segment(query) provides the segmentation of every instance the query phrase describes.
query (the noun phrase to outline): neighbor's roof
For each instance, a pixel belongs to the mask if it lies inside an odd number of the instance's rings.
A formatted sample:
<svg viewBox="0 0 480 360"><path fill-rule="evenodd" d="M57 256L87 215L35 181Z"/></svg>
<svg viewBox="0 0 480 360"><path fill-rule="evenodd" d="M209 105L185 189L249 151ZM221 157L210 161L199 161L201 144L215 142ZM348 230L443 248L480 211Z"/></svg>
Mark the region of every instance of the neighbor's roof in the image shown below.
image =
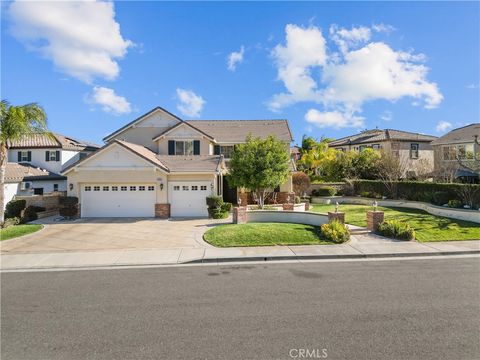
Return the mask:
<svg viewBox="0 0 480 360"><path fill-rule="evenodd" d="M348 136L335 140L329 143L329 146L339 146L353 144L351 145L357 144L377 142L387 141L391 140L404 141L412 141L429 142L437 139L437 137L423 134L410 132L391 129L375 129L373 130L367 130L362 132L358 134Z"/></svg>
<svg viewBox="0 0 480 360"><path fill-rule="evenodd" d="M94 151L100 147L98 145L56 133L53 133L51 137L45 134L34 134L26 136L18 140L12 141L7 141L7 147L11 149L41 148L59 148L67 150L87 150Z"/></svg>
<svg viewBox="0 0 480 360"><path fill-rule="evenodd" d="M5 182L8 183L25 181L44 180L64 180L67 178L55 173L50 172L46 170L32 166L28 164L8 162L6 166L5 173Z"/></svg>
<svg viewBox="0 0 480 360"><path fill-rule="evenodd" d="M190 156L168 155L157 155L156 157L172 172L214 172L220 170L222 166L223 162L223 157L216 155L196 155Z"/></svg>
<svg viewBox="0 0 480 360"><path fill-rule="evenodd" d="M456 143L460 143L473 142L476 134L479 138L480 142L480 123L474 123L469 125L459 128L452 130L443 136L439 138L432 142L432 145L452 144Z"/></svg>
<svg viewBox="0 0 480 360"><path fill-rule="evenodd" d="M246 137L251 134L254 137L260 137L264 138L270 135L274 135L278 140L290 142L294 140L293 139L287 120L283 119L278 120L188 120L187 123L191 125L214 138L218 143L238 143L245 142Z"/></svg>

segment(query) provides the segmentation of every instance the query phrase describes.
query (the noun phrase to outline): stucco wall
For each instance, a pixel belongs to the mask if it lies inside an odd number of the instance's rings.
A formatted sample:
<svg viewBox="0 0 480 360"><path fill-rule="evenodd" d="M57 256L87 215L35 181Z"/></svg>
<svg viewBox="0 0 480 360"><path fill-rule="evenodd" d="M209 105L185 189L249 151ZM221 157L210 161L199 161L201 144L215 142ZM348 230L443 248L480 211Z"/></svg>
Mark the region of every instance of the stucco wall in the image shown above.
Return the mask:
<svg viewBox="0 0 480 360"><path fill-rule="evenodd" d="M324 224L328 222L328 217L327 215L309 212L287 211L267 211L261 210L255 211L247 211L247 222L268 222L291 223L295 223L312 225L317 226Z"/></svg>
<svg viewBox="0 0 480 360"><path fill-rule="evenodd" d="M20 183L5 183L4 194L4 210L6 206L6 205L17 193L20 187Z"/></svg>

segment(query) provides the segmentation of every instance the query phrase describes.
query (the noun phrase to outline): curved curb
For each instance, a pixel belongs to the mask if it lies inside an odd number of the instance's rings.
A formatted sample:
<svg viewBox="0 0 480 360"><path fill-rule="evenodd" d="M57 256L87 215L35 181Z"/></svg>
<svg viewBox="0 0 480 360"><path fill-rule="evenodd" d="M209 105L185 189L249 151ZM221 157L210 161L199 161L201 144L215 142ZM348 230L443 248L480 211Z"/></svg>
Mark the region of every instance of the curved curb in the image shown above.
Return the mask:
<svg viewBox="0 0 480 360"><path fill-rule="evenodd" d="M38 224L38 225L42 225L42 228L34 232L20 236L5 240L0 241L0 252L1 250L1 245L4 244L20 239L24 239L37 234L45 230L48 226L48 224ZM37 224L30 224L32 225L36 225ZM6 254L9 252L5 253Z"/></svg>

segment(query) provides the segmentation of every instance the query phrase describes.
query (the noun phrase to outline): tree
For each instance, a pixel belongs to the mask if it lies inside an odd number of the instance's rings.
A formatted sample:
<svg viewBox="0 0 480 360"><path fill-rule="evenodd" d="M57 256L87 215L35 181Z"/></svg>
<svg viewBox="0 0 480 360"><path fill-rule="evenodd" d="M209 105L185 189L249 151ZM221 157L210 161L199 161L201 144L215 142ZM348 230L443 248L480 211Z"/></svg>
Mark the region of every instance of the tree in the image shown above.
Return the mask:
<svg viewBox="0 0 480 360"><path fill-rule="evenodd" d="M392 198L397 198L397 190L398 186L397 182L405 177L408 169L408 158L394 155L389 152L382 152L381 157L378 168L378 176L387 191Z"/></svg>
<svg viewBox="0 0 480 360"><path fill-rule="evenodd" d="M328 173L329 165L336 159L338 151L328 146L330 139L326 138L322 138L318 143L312 137L304 137L302 140L302 155L297 164L298 169L307 173L311 178L320 177L328 177Z"/></svg>
<svg viewBox="0 0 480 360"><path fill-rule="evenodd" d="M0 193L0 223L4 222L4 187L5 173L8 157L7 153L9 142L18 140L25 136L31 135L37 133L45 133L51 135L48 131L46 115L42 107L34 103L27 104L22 106L14 106L9 104L6 100L2 100L0 104Z"/></svg>
<svg viewBox="0 0 480 360"><path fill-rule="evenodd" d="M310 179L308 175L303 172L297 172L292 175L292 180L293 190L297 196L301 196L307 191L310 186Z"/></svg>
<svg viewBox="0 0 480 360"><path fill-rule="evenodd" d="M290 173L288 146L271 135L265 139L259 138L253 138L250 136L246 138L246 143L237 145L230 160L230 171L228 179L230 186L245 188L251 190L255 195L258 200L259 207L263 208L266 199L272 193L274 189L282 184L287 180Z"/></svg>

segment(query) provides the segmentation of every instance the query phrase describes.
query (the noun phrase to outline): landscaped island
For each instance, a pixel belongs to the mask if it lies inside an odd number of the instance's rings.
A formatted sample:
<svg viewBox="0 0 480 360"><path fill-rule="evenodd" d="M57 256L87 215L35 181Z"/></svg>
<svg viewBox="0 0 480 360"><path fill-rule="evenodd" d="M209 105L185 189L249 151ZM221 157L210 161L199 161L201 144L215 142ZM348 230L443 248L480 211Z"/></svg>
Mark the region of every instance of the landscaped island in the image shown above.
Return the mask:
<svg viewBox="0 0 480 360"><path fill-rule="evenodd" d="M43 228L43 225L37 224L19 224L21 225L11 226L6 228L0 229L0 240L6 240L17 237L29 234L37 231Z"/></svg>

